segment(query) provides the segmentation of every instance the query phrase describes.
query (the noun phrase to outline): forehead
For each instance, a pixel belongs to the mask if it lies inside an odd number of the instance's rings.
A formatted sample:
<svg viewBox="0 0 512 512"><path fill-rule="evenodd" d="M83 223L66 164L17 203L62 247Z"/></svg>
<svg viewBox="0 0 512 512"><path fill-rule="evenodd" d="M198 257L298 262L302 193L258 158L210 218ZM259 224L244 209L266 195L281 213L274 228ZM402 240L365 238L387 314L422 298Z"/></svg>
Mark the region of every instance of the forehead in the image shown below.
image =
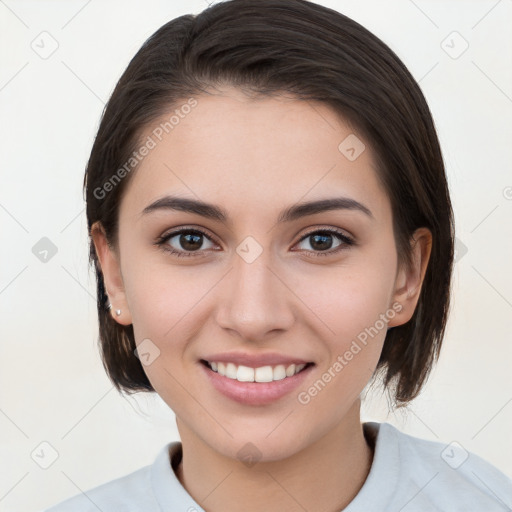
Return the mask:
<svg viewBox="0 0 512 512"><path fill-rule="evenodd" d="M372 210L389 209L388 199L378 179L371 148L338 114L324 104L287 97L250 98L236 89L226 89L211 95L194 96L195 107L181 110L179 103L146 128L140 140L151 148L139 164L124 194L122 210L131 215L139 214L151 202L168 193L220 203L229 211L238 216L271 211L301 200L311 200L343 194L366 204L372 204Z"/></svg>

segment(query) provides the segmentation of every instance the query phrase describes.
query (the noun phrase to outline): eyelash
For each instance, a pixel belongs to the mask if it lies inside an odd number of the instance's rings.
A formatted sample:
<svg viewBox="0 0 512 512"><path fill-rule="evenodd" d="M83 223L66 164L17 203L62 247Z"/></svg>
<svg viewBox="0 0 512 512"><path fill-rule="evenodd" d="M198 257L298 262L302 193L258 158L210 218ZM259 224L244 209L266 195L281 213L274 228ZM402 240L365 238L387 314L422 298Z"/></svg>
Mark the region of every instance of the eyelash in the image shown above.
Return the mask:
<svg viewBox="0 0 512 512"><path fill-rule="evenodd" d="M201 234L209 240L215 243L215 241L204 231L198 228L183 228L158 237L154 244L160 247L165 251L177 257L197 257L202 251L178 251L167 245L167 241L176 236L182 234ZM323 256L327 256L335 254L352 246L356 245L355 241L340 231L335 229L316 229L305 234L297 243L299 243L315 234L325 234L334 235L343 243L333 250L325 251L305 251L312 253L314 257Z"/></svg>

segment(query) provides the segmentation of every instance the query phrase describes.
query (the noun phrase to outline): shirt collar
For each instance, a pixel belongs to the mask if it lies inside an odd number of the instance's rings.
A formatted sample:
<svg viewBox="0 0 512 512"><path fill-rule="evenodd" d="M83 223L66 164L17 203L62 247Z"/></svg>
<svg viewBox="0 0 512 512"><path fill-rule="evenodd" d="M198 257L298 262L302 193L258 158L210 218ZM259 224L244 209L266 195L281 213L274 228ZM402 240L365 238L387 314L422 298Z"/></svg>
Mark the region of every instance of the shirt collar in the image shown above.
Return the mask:
<svg viewBox="0 0 512 512"><path fill-rule="evenodd" d="M370 471L360 491L342 512L357 512L371 510L385 510L395 491L399 476L400 459L399 454L399 444L396 438L397 429L388 423L366 422L363 426L365 436L375 438L374 455ZM182 457L182 442L176 441L167 444L158 454L151 469L151 480L154 494L163 512L170 512L176 509L191 512L205 512L188 493L176 476L173 467L177 467Z"/></svg>

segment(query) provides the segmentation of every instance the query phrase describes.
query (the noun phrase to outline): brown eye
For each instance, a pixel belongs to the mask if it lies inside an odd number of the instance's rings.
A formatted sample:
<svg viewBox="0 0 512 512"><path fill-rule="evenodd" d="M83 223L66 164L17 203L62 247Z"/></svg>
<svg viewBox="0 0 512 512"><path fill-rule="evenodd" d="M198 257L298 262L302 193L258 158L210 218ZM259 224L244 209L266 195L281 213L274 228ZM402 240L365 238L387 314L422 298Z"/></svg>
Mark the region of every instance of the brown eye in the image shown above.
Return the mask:
<svg viewBox="0 0 512 512"><path fill-rule="evenodd" d="M354 244L353 240L341 232L336 230L332 230L316 230L305 235L299 242L309 241L308 246L304 250L311 252L316 256L320 256L334 254L341 250L345 249ZM333 250L332 248L336 238L339 242L335 245Z"/></svg>
<svg viewBox="0 0 512 512"><path fill-rule="evenodd" d="M202 240L203 236L202 234L188 233L182 233L170 239L178 237L178 244L184 249L188 251L194 251L199 249L202 244Z"/></svg>
<svg viewBox="0 0 512 512"><path fill-rule="evenodd" d="M181 229L167 234L161 237L157 241L157 245L161 246L166 251L179 257L183 256L187 257L196 255L193 253L201 253L206 250L211 249L211 247L204 247L205 240L212 244L214 244L207 234L197 229Z"/></svg>

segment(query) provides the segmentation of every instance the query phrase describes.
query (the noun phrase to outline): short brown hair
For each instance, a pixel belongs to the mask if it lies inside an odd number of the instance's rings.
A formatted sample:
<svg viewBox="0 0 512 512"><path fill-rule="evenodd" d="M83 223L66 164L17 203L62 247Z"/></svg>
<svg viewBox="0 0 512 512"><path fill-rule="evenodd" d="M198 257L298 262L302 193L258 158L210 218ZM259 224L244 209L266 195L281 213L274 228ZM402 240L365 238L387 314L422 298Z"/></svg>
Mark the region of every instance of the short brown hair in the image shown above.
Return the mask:
<svg viewBox="0 0 512 512"><path fill-rule="evenodd" d="M84 180L89 234L94 223L100 220L110 245L117 248L119 207L123 192L133 172L106 194L99 194L102 185L124 164L139 145L143 130L179 101L219 85L228 84L264 97L286 92L299 99L320 101L329 106L360 133L373 150L378 164L378 173L392 203L393 225L399 264L411 263L410 237L418 227L427 227L432 233L431 253L416 311L408 322L388 330L375 374L382 372L385 387L393 386L395 404L404 405L418 395L439 355L448 314L454 250L454 220L442 156L430 110L418 85L396 54L378 38L355 21L334 10L303 0L231 0L210 6L198 15L184 15L165 24L146 41L128 65L105 108L88 163ZM100 345L104 367L118 390L128 392L153 390L140 362L134 353L135 345L133 326L121 326L109 315L103 278L93 243L90 238L90 261L96 269Z"/></svg>

